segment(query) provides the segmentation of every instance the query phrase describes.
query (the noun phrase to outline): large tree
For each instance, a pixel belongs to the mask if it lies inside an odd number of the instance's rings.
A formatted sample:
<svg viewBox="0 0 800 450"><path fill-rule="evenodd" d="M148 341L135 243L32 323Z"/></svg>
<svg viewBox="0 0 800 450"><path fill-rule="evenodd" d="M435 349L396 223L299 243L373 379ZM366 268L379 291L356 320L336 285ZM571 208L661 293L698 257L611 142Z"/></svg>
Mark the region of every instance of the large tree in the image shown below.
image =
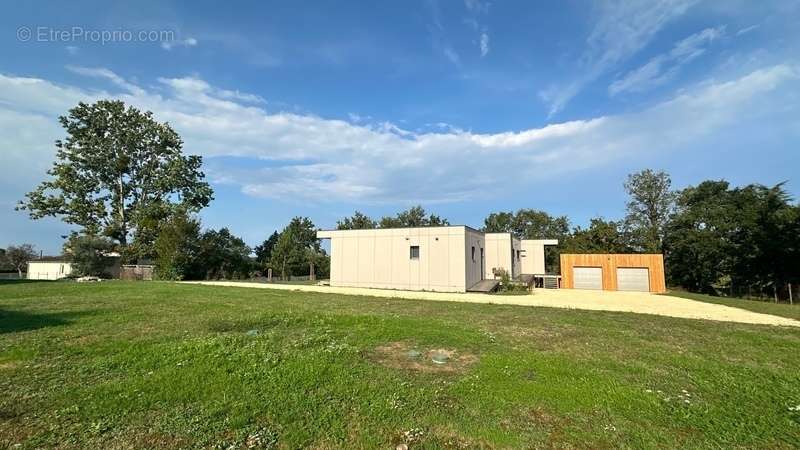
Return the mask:
<svg viewBox="0 0 800 450"><path fill-rule="evenodd" d="M449 225L449 221L446 219L434 214L428 214L422 206L417 205L399 213L394 217L385 216L379 221L378 228L396 228L419 227L428 227L445 226Z"/></svg>
<svg viewBox="0 0 800 450"><path fill-rule="evenodd" d="M797 263L794 259L799 238L795 228L797 208L791 204L791 198L781 184L771 187L755 184L734 190L735 208L739 221L732 238L736 244L732 267L731 282L736 286L756 282L773 295L776 301L779 293L793 280L797 278Z"/></svg>
<svg viewBox="0 0 800 450"><path fill-rule="evenodd" d="M607 221L601 218L592 218L588 228L575 227L570 236L565 241L562 246L562 251L572 253L627 253L631 251L623 231L621 223L613 221Z"/></svg>
<svg viewBox="0 0 800 450"><path fill-rule="evenodd" d="M483 230L487 232L509 232L519 239L563 239L569 235L570 229L570 222L566 216L552 216L543 211L531 209L520 209L516 213L508 212L491 213L485 220Z"/></svg>
<svg viewBox="0 0 800 450"><path fill-rule="evenodd" d="M366 215L356 210L352 216L343 218L341 221L337 221L337 230L363 229L372 229L377 228L377 222Z"/></svg>
<svg viewBox="0 0 800 450"><path fill-rule="evenodd" d="M800 245L798 229L799 211L781 185L770 187L755 184L731 189L726 181L705 181L697 186L684 189L678 198L677 209L668 226L665 242L667 271L670 282L692 290L714 294L725 293L740 295L750 292L777 296L798 278L797 250Z"/></svg>
<svg viewBox="0 0 800 450"><path fill-rule="evenodd" d="M483 231L488 232L510 232L519 237L514 228L515 214L512 212L498 212L496 213L491 213L485 218L484 223Z"/></svg>
<svg viewBox="0 0 800 450"><path fill-rule="evenodd" d="M17 271L20 278L22 277L23 269L27 267L27 263L32 260L37 256L33 245L29 244L22 244L17 246L10 246L6 249L5 258L9 265Z"/></svg>
<svg viewBox="0 0 800 450"><path fill-rule="evenodd" d="M278 241L279 237L279 233L275 230L270 236L259 245L254 248L255 258L258 263L263 267L267 265L271 257L274 248Z"/></svg>
<svg viewBox="0 0 800 450"><path fill-rule="evenodd" d="M252 262L250 258L251 250L242 239L234 235L225 227L218 230L209 230L203 233L199 242L198 261L197 265L202 268L204 274L197 274L192 277L203 277L207 279L238 279L248 277L252 268Z"/></svg>
<svg viewBox="0 0 800 450"><path fill-rule="evenodd" d="M295 217L281 232L271 255L270 266L281 274L281 277L285 279L287 275L302 275L309 274L312 266L325 266L318 259L327 258L316 236L316 230L312 221L305 217Z"/></svg>
<svg viewBox="0 0 800 450"><path fill-rule="evenodd" d="M18 209L27 210L33 219L50 216L59 217L66 222L81 227L83 232L92 235L100 234L114 239L128 258L150 252L155 233L147 233L178 207L188 211L196 211L208 205L212 198L212 189L204 180L201 157L182 153L182 140L169 124L156 122L151 112L142 112L119 101L102 100L92 104L81 103L59 119L67 134L66 139L56 141L56 160L48 173L53 178L43 182L18 205ZM127 247L132 238L137 238L137 233L141 233L137 248L132 253Z"/></svg>
<svg viewBox="0 0 800 450"><path fill-rule="evenodd" d="M625 219L625 226L631 236L631 240L638 246L637 250L653 253L663 253L663 242L666 226L674 207L675 194L671 189L671 179L666 172L648 169L629 175L623 186L630 197L627 203L627 213Z"/></svg>
<svg viewBox="0 0 800 450"><path fill-rule="evenodd" d="M172 215L168 221L161 226L154 244L155 254L155 267L158 278L165 280L178 280L194 278L200 279L204 278L206 271L201 267L201 262L199 258L200 249L201 227L199 220L185 212L179 211Z"/></svg>
<svg viewBox="0 0 800 450"><path fill-rule="evenodd" d="M665 262L669 284L681 286L692 291L716 294L716 287L725 276L730 274L734 244L731 239L731 232L735 229L737 220L733 217L736 213L727 181L705 181L694 187L688 187L679 194L677 201L677 211L669 223L664 244L665 251Z"/></svg>

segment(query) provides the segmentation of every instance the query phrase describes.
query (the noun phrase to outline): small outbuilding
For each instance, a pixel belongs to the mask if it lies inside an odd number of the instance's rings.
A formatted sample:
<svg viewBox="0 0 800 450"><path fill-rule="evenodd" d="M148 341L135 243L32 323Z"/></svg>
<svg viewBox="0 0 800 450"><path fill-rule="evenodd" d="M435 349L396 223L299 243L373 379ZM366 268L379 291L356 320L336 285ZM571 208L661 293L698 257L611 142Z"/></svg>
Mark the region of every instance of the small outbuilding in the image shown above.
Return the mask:
<svg viewBox="0 0 800 450"><path fill-rule="evenodd" d="M27 278L35 280L57 280L69 277L73 274L73 266L68 257L46 257L35 260L29 261L27 265ZM113 278L119 278L121 269L119 256L118 252L107 255L112 257L112 262L106 269L106 276Z"/></svg>
<svg viewBox="0 0 800 450"><path fill-rule="evenodd" d="M70 262L60 258L41 258L43 259L28 262L27 267L27 278L35 280L56 280L68 277L72 272L72 266Z"/></svg>
<svg viewBox="0 0 800 450"><path fill-rule="evenodd" d="M659 254L560 254L562 288L606 290L664 293L666 289L664 270L663 255Z"/></svg>

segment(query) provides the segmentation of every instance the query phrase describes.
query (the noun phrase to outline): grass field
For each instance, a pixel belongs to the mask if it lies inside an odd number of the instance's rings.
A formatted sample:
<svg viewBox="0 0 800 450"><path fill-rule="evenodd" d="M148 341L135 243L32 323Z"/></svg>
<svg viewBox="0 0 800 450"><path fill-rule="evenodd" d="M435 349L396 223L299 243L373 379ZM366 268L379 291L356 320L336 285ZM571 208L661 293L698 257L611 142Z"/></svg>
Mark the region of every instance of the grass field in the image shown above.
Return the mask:
<svg viewBox="0 0 800 450"><path fill-rule="evenodd" d="M0 447L125 448L391 448L403 442L414 448L794 448L800 445L800 364L800 330L619 313L407 300L171 284L110 282L90 283L0 283ZM443 350L451 359L440 366L430 361L430 350Z"/></svg>
<svg viewBox="0 0 800 450"><path fill-rule="evenodd" d="M670 291L668 295L717 304L739 308L759 313L767 314L800 320L800 305L791 305L784 303L774 303L770 301L765 301L736 298L722 297L678 291Z"/></svg>

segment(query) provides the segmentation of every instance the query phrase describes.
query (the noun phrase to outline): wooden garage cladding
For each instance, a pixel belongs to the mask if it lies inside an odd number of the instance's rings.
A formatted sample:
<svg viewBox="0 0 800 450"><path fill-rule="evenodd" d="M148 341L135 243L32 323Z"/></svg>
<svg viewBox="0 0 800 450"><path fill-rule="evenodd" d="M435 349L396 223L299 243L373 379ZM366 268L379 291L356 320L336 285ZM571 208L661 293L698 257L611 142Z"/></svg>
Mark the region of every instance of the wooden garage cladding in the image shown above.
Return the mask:
<svg viewBox="0 0 800 450"><path fill-rule="evenodd" d="M578 287L575 282L575 270L578 269L579 274L589 273L585 268L600 268L602 272L602 290L618 290L618 272L633 275L632 271L618 271L618 269L647 269L649 277L649 292L661 293L666 292L663 258L662 254L561 254L560 259L562 282L562 288L581 288L580 282Z"/></svg>

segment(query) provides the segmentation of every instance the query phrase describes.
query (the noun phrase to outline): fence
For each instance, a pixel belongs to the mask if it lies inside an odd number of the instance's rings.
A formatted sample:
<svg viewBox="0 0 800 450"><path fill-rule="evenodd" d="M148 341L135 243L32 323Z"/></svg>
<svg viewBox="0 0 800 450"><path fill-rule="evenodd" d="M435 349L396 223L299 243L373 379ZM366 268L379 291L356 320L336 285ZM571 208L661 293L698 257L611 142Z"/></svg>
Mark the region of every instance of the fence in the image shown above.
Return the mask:
<svg viewBox="0 0 800 450"><path fill-rule="evenodd" d="M29 272L24 276L28 279L33 280L58 280L66 277L65 276L57 273L51 272Z"/></svg>
<svg viewBox="0 0 800 450"><path fill-rule="evenodd" d="M0 273L0 280L15 280L19 279L24 278L25 274L21 278L17 272L11 272L7 273L3 272L4 273Z"/></svg>
<svg viewBox="0 0 800 450"><path fill-rule="evenodd" d="M153 280L153 274L154 266L150 265L122 265L120 271L120 280L149 281Z"/></svg>

